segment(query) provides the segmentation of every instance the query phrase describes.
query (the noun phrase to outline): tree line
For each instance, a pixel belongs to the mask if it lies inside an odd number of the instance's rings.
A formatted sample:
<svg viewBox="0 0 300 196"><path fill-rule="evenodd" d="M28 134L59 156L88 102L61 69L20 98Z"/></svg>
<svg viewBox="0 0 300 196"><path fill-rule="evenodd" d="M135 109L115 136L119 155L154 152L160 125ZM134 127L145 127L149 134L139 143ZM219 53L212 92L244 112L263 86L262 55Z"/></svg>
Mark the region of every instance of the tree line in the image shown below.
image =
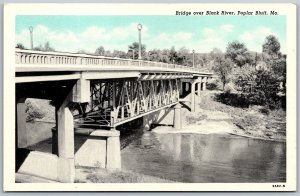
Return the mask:
<svg viewBox="0 0 300 196"><path fill-rule="evenodd" d="M244 100L246 100L247 104L263 105L270 109L273 109L281 107L285 107L286 77L286 56L280 52L280 43L274 35L270 35L266 37L262 47L262 52L253 54L247 49L246 45L237 41L229 42L226 49L226 52L223 54L216 50L215 54L213 70L218 75L224 90L227 83L232 82L240 93Z"/></svg>

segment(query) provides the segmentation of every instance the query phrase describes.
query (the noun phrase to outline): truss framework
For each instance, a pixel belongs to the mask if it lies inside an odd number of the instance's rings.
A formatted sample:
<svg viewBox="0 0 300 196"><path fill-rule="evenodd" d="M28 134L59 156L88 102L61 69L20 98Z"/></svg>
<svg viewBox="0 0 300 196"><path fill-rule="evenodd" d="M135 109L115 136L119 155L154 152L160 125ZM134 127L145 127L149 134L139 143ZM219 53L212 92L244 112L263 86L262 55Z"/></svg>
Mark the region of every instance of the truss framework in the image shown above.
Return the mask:
<svg viewBox="0 0 300 196"><path fill-rule="evenodd" d="M92 81L90 86L91 90L90 102L85 104L78 104L73 112L76 125L78 126L101 127L113 127L121 124L129 119L139 117L146 113L157 110L172 104L178 103L179 99L179 79L168 78L157 80L155 80L155 75L150 81L148 76L148 78L144 80L124 80Z"/></svg>

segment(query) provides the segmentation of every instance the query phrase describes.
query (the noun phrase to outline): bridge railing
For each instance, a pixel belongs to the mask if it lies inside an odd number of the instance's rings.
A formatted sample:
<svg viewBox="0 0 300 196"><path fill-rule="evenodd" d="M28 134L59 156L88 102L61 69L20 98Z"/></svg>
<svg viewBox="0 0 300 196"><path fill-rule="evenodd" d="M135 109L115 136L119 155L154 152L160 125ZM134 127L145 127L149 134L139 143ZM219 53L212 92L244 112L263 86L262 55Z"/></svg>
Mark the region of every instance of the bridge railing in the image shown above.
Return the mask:
<svg viewBox="0 0 300 196"><path fill-rule="evenodd" d="M15 54L15 59L17 64L50 64L73 65L84 65L107 66L132 66L151 67L170 68L182 70L201 71L207 71L206 69L196 68L181 65L150 61L140 60L125 59L121 58L109 57L92 55L84 54L80 54L60 52L49 52L29 50L16 49Z"/></svg>

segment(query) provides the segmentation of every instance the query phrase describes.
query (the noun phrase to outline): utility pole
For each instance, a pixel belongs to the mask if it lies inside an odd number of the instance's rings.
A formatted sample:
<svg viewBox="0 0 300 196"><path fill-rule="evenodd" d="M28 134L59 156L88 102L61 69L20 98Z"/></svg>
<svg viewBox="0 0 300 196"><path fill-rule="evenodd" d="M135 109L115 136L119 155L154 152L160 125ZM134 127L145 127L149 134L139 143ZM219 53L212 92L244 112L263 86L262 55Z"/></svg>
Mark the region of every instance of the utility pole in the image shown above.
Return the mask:
<svg viewBox="0 0 300 196"><path fill-rule="evenodd" d="M193 56L193 68L195 68L195 50L192 50Z"/></svg>
<svg viewBox="0 0 300 196"><path fill-rule="evenodd" d="M138 58L140 61L142 59L141 50L141 34L142 26L143 25L139 24L137 26L139 33L139 52L138 55L139 53Z"/></svg>
<svg viewBox="0 0 300 196"><path fill-rule="evenodd" d="M30 35L30 39L31 47L31 51L33 48L33 27L31 26L29 27Z"/></svg>

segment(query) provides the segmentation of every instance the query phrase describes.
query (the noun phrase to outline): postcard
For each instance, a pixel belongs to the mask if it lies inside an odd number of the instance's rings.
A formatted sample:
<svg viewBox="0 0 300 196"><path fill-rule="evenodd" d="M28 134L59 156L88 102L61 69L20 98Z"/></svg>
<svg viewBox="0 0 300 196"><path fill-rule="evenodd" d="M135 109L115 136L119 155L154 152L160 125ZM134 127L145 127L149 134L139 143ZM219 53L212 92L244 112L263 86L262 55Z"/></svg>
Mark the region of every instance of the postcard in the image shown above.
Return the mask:
<svg viewBox="0 0 300 196"><path fill-rule="evenodd" d="M135 4L125 3L105 4L48 4L5 4L4 9L4 114L4 154L3 181L4 191L296 191L296 9L296 5L286 3L278 4L223 4L147 3Z"/></svg>

